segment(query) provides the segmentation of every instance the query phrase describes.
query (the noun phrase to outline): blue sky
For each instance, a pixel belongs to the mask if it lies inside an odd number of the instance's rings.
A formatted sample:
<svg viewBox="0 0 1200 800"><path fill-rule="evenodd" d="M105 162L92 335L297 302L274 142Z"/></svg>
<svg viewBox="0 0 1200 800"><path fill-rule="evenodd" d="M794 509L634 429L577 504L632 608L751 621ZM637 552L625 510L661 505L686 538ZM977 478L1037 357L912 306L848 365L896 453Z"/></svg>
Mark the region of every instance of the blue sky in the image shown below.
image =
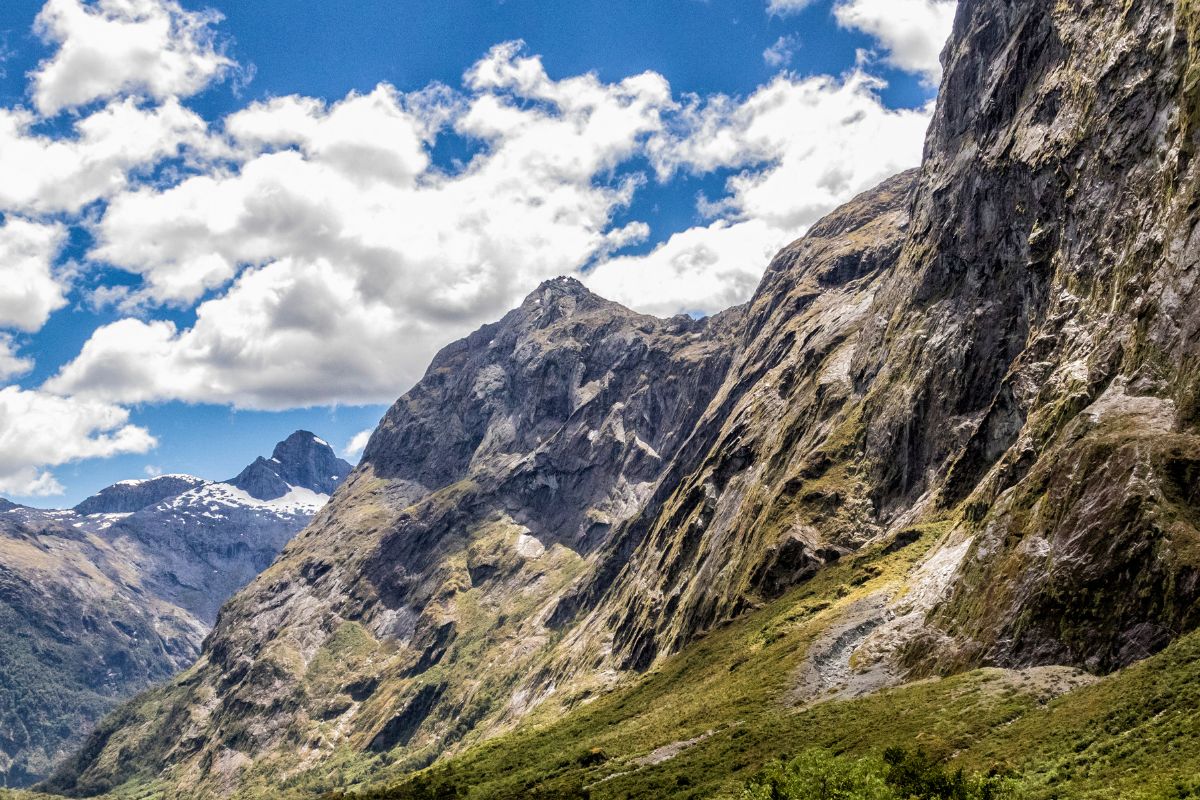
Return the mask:
<svg viewBox="0 0 1200 800"><path fill-rule="evenodd" d="M0 494L35 505L69 505L118 479L160 470L225 479L296 428L308 428L340 447L376 423L392 400L411 385L438 347L503 313L545 277L576 273L598 291L649 313L708 313L747 298L771 253L838 203L916 160L938 74L936 52L954 8L947 0L678 0L667 2L548 2L544 0L412 0L405 2L94 0L7 0L0 8L0 120L0 270L26 289L0 299Z"/></svg>

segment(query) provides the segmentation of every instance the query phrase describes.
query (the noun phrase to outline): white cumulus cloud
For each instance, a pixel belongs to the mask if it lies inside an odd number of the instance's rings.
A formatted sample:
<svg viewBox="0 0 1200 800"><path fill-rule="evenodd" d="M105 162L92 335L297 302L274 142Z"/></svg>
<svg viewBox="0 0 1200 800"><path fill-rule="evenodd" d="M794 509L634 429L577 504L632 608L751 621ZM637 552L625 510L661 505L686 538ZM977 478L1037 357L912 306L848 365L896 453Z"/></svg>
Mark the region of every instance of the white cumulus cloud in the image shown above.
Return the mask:
<svg viewBox="0 0 1200 800"><path fill-rule="evenodd" d="M817 0L768 0L768 12L774 14L782 15L795 13L813 5Z"/></svg>
<svg viewBox="0 0 1200 800"><path fill-rule="evenodd" d="M780 37L768 48L763 53L763 60L769 67L776 68L786 67L792 60L800 44L798 37L794 35Z"/></svg>
<svg viewBox="0 0 1200 800"><path fill-rule="evenodd" d="M496 47L467 73L462 94L440 87L406 95L387 85L331 103L291 96L253 105L224 121L226 159L206 173L118 194L95 225L92 258L142 276L143 284L127 299L151 309L158 303L198 304L193 326L133 317L101 328L46 387L62 394L120 403L178 400L272 409L340 403L389 402L421 376L430 357L445 343L503 315L542 279L581 273L597 292L652 313L714 312L749 298L772 254L838 204L919 160L929 109L892 111L881 104L878 81L858 69L841 78L780 76L747 98L674 99L666 80L652 72L607 84L592 74L552 80L539 60L513 42ZM662 182L683 171L735 170L724 197L706 206L714 221L676 234L644 256L612 255L649 234L645 222L612 223L646 178L615 172L635 157L647 157ZM467 164L449 173L433 166L428 151L448 130L479 145Z"/></svg>
<svg viewBox="0 0 1200 800"><path fill-rule="evenodd" d="M362 455L375 429L366 429L354 435L347 444L343 451L343 455L347 457L356 459Z"/></svg>
<svg viewBox="0 0 1200 800"><path fill-rule="evenodd" d="M772 255L837 206L888 177L919 163L931 109L891 110L878 97L879 81L860 70L842 78L780 76L743 101L721 96L693 104L684 114L682 127L651 142L650 151L662 180L683 169L702 174L722 167L740 170L727 183L728 195L710 206L724 217L709 225L678 233L647 255L615 258L600 264L589 274L588 283L597 292L647 313L712 312L749 299Z"/></svg>
<svg viewBox="0 0 1200 800"><path fill-rule="evenodd" d="M67 228L60 223L41 224L9 216L0 226L0 328L14 328L30 332L38 331L53 312L66 305L66 286L53 275L53 265L67 236Z"/></svg>
<svg viewBox="0 0 1200 800"><path fill-rule="evenodd" d="M157 100L194 95L234 65L215 42L212 27L221 17L213 11L191 12L172 0L48 0L36 19L35 31L47 42L56 46L55 53L30 74L31 90L37 110L47 115L118 95L143 96Z"/></svg>
<svg viewBox="0 0 1200 800"><path fill-rule="evenodd" d="M18 347L10 335L0 334L0 381L5 381L24 374L33 369L34 363L32 359L20 356L17 352Z"/></svg>
<svg viewBox="0 0 1200 800"><path fill-rule="evenodd" d="M148 452L156 446L156 440L143 428L129 423L129 411L106 403L60 397L40 391L29 391L10 386L0 389L0 492L24 496L42 496L62 493L62 487L48 468L84 459L109 457L120 454Z"/></svg>
<svg viewBox="0 0 1200 800"><path fill-rule="evenodd" d="M206 149L206 125L201 118L174 99L154 108L143 108L130 98L116 101L75 122L73 135L56 138L32 132L38 118L26 109L0 109L0 210L28 214L76 213L95 200L105 198L127 187L133 172L179 154L185 146Z"/></svg>
<svg viewBox="0 0 1200 800"><path fill-rule="evenodd" d="M240 154L240 162L165 188L147 187L115 197L96 226L93 258L143 276L141 302L192 303L216 288L225 292L198 305L196 325L181 331L166 323L128 320L97 330L76 360L48 385L56 391L127 403L173 399L271 409L334 402L388 402L421 374L430 357L447 341L503 314L545 278L576 272L591 260L647 235L644 222L613 227L613 213L630 202L638 178L610 178L613 169L642 151L646 138L662 129L662 113L675 105L664 79L649 73L608 85L592 74L552 81L538 58L523 55L518 44L498 45L467 74L467 94L454 99L437 90L405 96L389 86L330 105L295 96L253 106L227 120L228 150ZM446 125L481 148L462 169L448 174L431 166L427 148Z"/></svg>
<svg viewBox="0 0 1200 800"><path fill-rule="evenodd" d="M896 68L922 75L930 84L936 84L941 76L940 53L952 29L958 0L839 0L833 11L840 26L861 31L875 38L886 53L886 60Z"/></svg>
<svg viewBox="0 0 1200 800"><path fill-rule="evenodd" d="M255 103L209 127L174 97L192 90L182 78L157 91L140 82L108 82L118 99L77 123L75 136L53 141L38 138L30 112L8 111L10 139L27 148L27 157L7 163L0 145L0 205L30 213L75 209L103 198L86 222L94 241L87 258L140 277L132 287L101 287L92 299L138 310L137 315L101 327L44 388L66 397L121 404L177 400L265 409L391 401L420 376L440 346L505 313L545 277L580 274L600 293L647 312L715 312L750 297L771 254L852 195L918 162L930 109L889 110L880 99L881 83L860 67L840 77L782 74L747 97L675 98L665 78L650 72L609 83L592 74L555 78L517 42L499 44L465 73L461 90L436 85L408 94L386 84L334 101L292 95ZM723 197L699 204L709 222L675 234L644 255L621 255L622 248L644 240L651 231L643 221L614 222L646 181L730 171ZM907 37L875 32L870 0L844 0L834 8L840 22L875 34L898 64L912 56ZM206 18L189 18L169 32L170 49L221 61ZM89 24L124 9L158 8L172 18L189 13L160 0L99 0L83 9ZM100 145L119 141L117 114L151 128L138 151ZM465 163L436 166L431 154L443 136L460 139ZM187 169L138 182L138 169L188 153ZM160 305L195 309L194 322L185 326L154 317ZM795 40L785 37L764 57L782 67ZM156 105L120 96L125 91L166 98ZM79 0L51 0L68 17ZM179 73L215 76L229 64ZM39 157L52 168L19 170ZM8 187L5 168L21 179ZM653 177L636 172L649 162ZM774 10L797 10L794 0Z"/></svg>

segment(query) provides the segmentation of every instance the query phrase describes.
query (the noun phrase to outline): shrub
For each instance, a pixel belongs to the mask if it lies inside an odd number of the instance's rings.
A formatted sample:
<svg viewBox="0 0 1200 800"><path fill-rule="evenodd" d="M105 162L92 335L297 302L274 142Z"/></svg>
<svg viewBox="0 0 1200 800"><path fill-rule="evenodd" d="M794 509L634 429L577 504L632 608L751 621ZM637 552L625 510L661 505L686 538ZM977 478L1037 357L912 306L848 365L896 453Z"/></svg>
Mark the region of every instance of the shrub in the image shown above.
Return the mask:
<svg viewBox="0 0 1200 800"><path fill-rule="evenodd" d="M1016 782L997 774L967 777L962 770L950 772L939 762L920 750L910 752L901 748L889 748L881 759L866 758L855 760L840 758L822 750L810 750L785 763L777 761L766 766L747 786L740 800L1016 800L1018 793Z"/></svg>
<svg viewBox="0 0 1200 800"><path fill-rule="evenodd" d="M773 762L767 765L759 776L749 785L741 800L892 800L896 797L883 778L884 766L881 762L867 759L852 761L837 758L825 751L814 750L803 753L787 763Z"/></svg>

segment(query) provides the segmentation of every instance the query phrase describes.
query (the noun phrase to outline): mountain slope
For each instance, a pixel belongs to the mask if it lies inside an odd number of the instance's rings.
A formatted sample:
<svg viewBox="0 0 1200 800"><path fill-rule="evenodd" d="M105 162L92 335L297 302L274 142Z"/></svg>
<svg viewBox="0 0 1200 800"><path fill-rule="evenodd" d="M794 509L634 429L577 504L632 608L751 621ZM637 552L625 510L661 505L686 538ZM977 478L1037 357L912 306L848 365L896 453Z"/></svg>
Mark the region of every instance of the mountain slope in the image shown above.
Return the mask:
<svg viewBox="0 0 1200 800"><path fill-rule="evenodd" d="M1190 0L1054 3L1031 0L962 0L946 58L945 80L920 174L900 176L837 211L774 261L752 303L706 322L642 318L563 280L542 286L515 313L442 352L423 381L391 410L347 485L270 570L227 605L195 671L114 717L49 787L80 795L150 780L156 794L268 794L283 781L317 786L409 770L529 721L552 719L669 662L798 583L823 581L864 546L922 551L899 572L863 572L811 599L819 627L806 629L784 684L755 702L812 706L871 694L914 679L986 667L1083 669L1102 675L1154 654L1199 625L1200 540L1196 491L1198 350L1196 164L1200 15Z"/></svg>
<svg viewBox="0 0 1200 800"><path fill-rule="evenodd" d="M24 786L48 773L53 764L77 746L90 727L117 703L146 686L164 680L192 662L208 629L194 615L143 590L134 566L104 537L75 526L73 514L27 513L17 509L0 515L0 775L5 786Z"/></svg>
<svg viewBox="0 0 1200 800"><path fill-rule="evenodd" d="M769 761L816 748L845 757L878 756L889 747L917 748L970 774L999 770L1013 778L1021 798L1114 798L1146 800L1192 797L1200 787L1200 740L1194 734L1200 721L1200 635L1193 632L1159 655L1101 679L1071 668L982 669L943 679L916 682L846 702L780 703L792 694L810 642L827 630L843 610L895 581L924 558L939 532L930 528L899 550L888 541L846 558L811 581L664 660L646 675L565 715L537 715L525 726L442 762L409 781L391 766L378 772L360 800L398 800L415 796L421 783L490 800L523 800L531 796L578 798L585 786L592 800L741 798L743 785ZM320 781L317 771L276 796L309 796L355 772L334 762Z"/></svg>
<svg viewBox="0 0 1200 800"><path fill-rule="evenodd" d="M636 512L722 379L730 358L728 342L742 320L738 310L710 320L651 319L600 299L572 279L546 282L504 320L441 352L420 384L390 411L368 446L362 464L313 523L255 583L226 606L196 670L146 699L161 711L133 724L104 726L84 753L101 755L82 778L88 792L114 785L110 770L138 769L157 776L167 758L198 780L231 781L247 763L242 752L272 753L285 762L314 758L347 740L380 755L413 738L427 715L437 710L438 731L427 738L431 749L473 733L471 724L506 712L506 695L550 642L545 620L559 594L610 540L614 529Z"/></svg>
<svg viewBox="0 0 1200 800"><path fill-rule="evenodd" d="M104 535L136 564L140 578L154 594L190 611L211 627L223 602L269 566L283 547L328 500L328 494L348 476L354 467L337 457L328 444L307 431L299 431L277 446L270 462L260 457L238 477L270 475L273 480L254 483L257 479L204 484L113 522Z"/></svg>
<svg viewBox="0 0 1200 800"><path fill-rule="evenodd" d="M43 511L7 504L0 515L0 782L18 787L45 776L54 762L69 753L96 722L119 701L188 667L195 659L222 603L264 568L324 502L327 480L291 489L291 500L259 501L226 484L215 484L189 476L167 476L112 485L70 511ZM297 435L291 467L301 475L316 451L323 467L333 458L345 476L351 468L310 434Z"/></svg>
<svg viewBox="0 0 1200 800"><path fill-rule="evenodd" d="M619 545L606 553L603 565L568 596L555 612L561 624L578 610L592 610L569 636L551 680L556 683L570 677L586 654L612 650L615 670L645 670L660 653L669 653L762 600L771 598L882 534L858 467L841 462L855 458L852 358L873 310L872 301L901 253L916 174L906 172L835 212L775 258L747 312L747 323L732 371L692 434L690 451L680 455L639 517L622 531Z"/></svg>

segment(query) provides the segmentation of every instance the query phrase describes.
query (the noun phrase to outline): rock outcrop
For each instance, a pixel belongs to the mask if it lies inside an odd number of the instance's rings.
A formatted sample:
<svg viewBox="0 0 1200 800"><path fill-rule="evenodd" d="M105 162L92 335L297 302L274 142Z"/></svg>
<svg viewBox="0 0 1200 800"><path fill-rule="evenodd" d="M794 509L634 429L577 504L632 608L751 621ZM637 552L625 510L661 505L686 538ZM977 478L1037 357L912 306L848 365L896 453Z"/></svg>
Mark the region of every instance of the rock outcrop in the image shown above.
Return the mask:
<svg viewBox="0 0 1200 800"><path fill-rule="evenodd" d="M189 476L169 476L116 483L68 511L42 511L5 502L0 506L0 784L21 787L47 775L54 763L75 748L94 724L118 702L191 666L224 601L268 566L290 538L303 527L326 499L334 468L347 475L351 468L311 434L299 433L276 448L278 472L296 481L282 497L263 502L232 486Z"/></svg>
<svg viewBox="0 0 1200 800"><path fill-rule="evenodd" d="M311 770L351 753L399 768L422 766L454 748L518 724L534 709L568 708L660 660L866 544L931 524L943 537L910 576L906 598L872 597L816 644L806 681L823 687L822 667L871 670L870 687L978 666L1076 666L1100 673L1132 663L1200 624L1200 508L1195 483L1200 456L1197 167L1200 12L1191 0L1049 3L1038 0L962 0L945 60L945 79L920 172L899 176L837 211L774 259L752 303L709 320L653 320L604 301L568 279L545 284L505 319L442 351L423 381L390 411L347 484L270 569L226 606L195 670L103 725L86 748L47 787L90 795L145 774L219 795Z"/></svg>

